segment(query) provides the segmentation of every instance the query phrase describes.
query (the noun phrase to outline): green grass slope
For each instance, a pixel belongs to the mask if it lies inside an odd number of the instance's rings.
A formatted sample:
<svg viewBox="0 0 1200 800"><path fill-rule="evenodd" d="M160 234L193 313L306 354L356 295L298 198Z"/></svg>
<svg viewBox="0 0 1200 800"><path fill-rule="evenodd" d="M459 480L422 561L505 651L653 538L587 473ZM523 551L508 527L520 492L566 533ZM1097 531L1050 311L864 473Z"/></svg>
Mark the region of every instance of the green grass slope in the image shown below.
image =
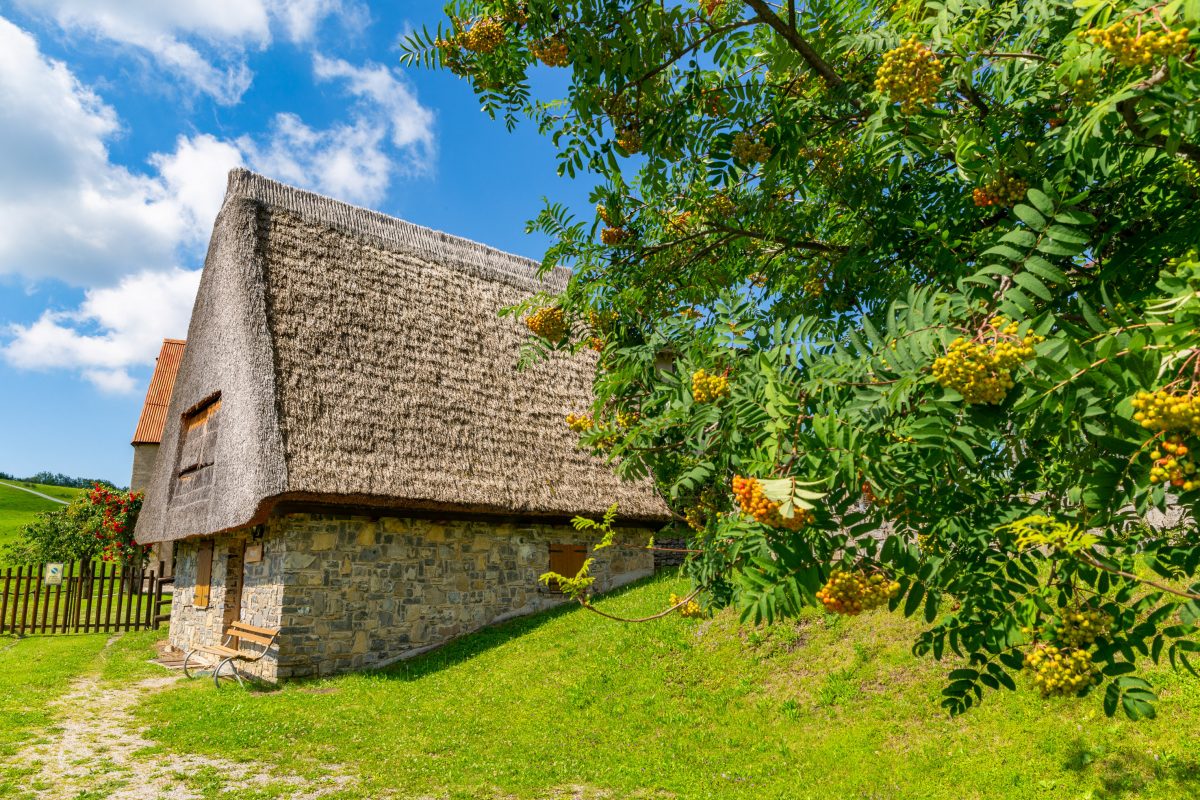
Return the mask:
<svg viewBox="0 0 1200 800"><path fill-rule="evenodd" d="M7 485L0 484L0 548L18 539L22 528L40 513L63 507L59 504ZM85 490L33 484L27 487L48 495L69 501L80 494ZM0 567L6 566L0 552Z"/></svg>
<svg viewBox="0 0 1200 800"><path fill-rule="evenodd" d="M916 659L908 653L915 624L882 611L847 620L814 611L797 623L756 630L740 628L728 612L712 620L667 619L643 625L618 624L574 608L504 624L383 672L285 684L278 692L217 691L209 682L195 681L152 698L137 711L165 748L261 761L302 772L337 763L363 781L353 796L480 798L619 797L734 798L922 798L1175 798L1200 796L1200 681L1161 670L1150 676L1162 698L1158 719L1138 723L1104 717L1098 699L1043 701L1029 688L994 695L964 717L950 719L936 705L945 671L955 666ZM679 581L659 577L602 601L609 612L638 615L660 608Z"/></svg>

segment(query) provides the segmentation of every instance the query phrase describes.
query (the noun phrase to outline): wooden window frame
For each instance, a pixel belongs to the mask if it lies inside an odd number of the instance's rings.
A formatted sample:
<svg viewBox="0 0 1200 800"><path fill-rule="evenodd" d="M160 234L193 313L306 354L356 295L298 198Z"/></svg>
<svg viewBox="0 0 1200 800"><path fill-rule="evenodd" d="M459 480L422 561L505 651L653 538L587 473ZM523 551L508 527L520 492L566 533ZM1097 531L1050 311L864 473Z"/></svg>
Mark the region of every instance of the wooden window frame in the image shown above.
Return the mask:
<svg viewBox="0 0 1200 800"><path fill-rule="evenodd" d="M214 545L213 541L205 541L199 544L197 552L197 559L196 576L194 584L193 607L197 609L209 609L211 601L211 582Z"/></svg>
<svg viewBox="0 0 1200 800"><path fill-rule="evenodd" d="M221 406L221 396L219 392L182 415L180 434L180 461L176 476L186 480L194 473L212 464L211 442L208 441L208 423L219 413ZM189 451L189 446L196 454L188 459L188 463L183 462Z"/></svg>

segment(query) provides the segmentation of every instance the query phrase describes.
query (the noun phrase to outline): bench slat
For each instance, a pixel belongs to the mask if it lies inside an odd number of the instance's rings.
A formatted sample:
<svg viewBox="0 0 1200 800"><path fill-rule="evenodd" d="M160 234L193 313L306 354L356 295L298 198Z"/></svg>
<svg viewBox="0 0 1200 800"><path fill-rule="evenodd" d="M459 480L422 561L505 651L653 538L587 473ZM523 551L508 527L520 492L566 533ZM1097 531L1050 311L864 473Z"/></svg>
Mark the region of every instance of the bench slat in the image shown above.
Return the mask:
<svg viewBox="0 0 1200 800"><path fill-rule="evenodd" d="M263 628L239 621L234 621L229 627L232 629L237 628L264 636L271 637L278 635L278 629L273 629Z"/></svg>
<svg viewBox="0 0 1200 800"><path fill-rule="evenodd" d="M225 656L236 656L241 655L239 651L228 647L218 645L206 646L195 647L196 651L201 652Z"/></svg>
<svg viewBox="0 0 1200 800"><path fill-rule="evenodd" d="M244 641L248 641L265 646L269 646L273 643L274 637L268 636L263 636L252 632L239 630L232 627L226 630L227 635L235 636Z"/></svg>

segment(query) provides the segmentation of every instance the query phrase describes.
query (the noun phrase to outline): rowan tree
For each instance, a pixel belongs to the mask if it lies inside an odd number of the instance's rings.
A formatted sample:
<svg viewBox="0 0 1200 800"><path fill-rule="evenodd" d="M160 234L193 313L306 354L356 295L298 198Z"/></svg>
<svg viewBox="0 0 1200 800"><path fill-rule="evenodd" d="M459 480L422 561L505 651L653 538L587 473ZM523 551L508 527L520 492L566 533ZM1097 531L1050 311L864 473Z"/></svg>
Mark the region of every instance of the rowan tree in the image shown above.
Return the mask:
<svg viewBox="0 0 1200 800"><path fill-rule="evenodd" d="M1192 513L1200 483L1191 451L1200 441L1200 79L1195 63L1200 3L1093 0L836 1L458 0L445 5L446 21L405 38L404 60L450 70L471 83L484 110L512 125L527 119L556 144L560 173L594 182L594 217L551 201L529 227L552 237L542 265L573 270L565 293L533 298L509 312L556 323L549 339L532 331L522 358L596 358L596 403L574 418L582 446L599 450L625 477L650 477L695 544L686 568L707 606L738 605L747 620L771 620L817 602L846 614L881 604L927 620L915 652L961 659L945 686L944 704L954 713L1022 679L1048 696L1099 693L1108 714L1153 715L1155 695L1137 670L1147 660L1191 670L1197 641L1200 553ZM532 88L545 70L562 70L568 89L559 96L536 96Z"/></svg>

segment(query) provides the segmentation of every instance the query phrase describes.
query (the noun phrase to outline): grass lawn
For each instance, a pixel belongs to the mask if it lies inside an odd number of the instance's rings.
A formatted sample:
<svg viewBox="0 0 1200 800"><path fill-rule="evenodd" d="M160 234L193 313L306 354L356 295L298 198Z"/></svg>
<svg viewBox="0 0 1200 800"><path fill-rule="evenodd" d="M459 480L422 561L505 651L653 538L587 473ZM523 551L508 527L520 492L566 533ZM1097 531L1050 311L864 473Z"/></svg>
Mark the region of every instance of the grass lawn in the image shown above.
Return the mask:
<svg viewBox="0 0 1200 800"><path fill-rule="evenodd" d="M4 485L0 485L0 548L18 539L22 528L40 513L61 508L61 505L29 493ZM85 490L33 484L29 488L69 501L80 494ZM0 567L6 566L0 552Z"/></svg>
<svg viewBox="0 0 1200 800"><path fill-rule="evenodd" d="M289 683L276 692L216 691L208 681L193 682L152 697L137 712L164 749L263 761L302 774L322 763L338 764L362 781L353 797L395 791L397 797L528 798L583 796L606 789L614 797L738 798L1043 798L1178 798L1200 796L1200 681L1163 671L1150 675L1162 698L1158 719L1137 723L1104 717L1098 699L1043 701L1029 688L993 695L963 718L949 719L936 705L946 666L915 659L908 652L914 625L898 616L877 612L850 620L813 612L798 623L757 630L740 629L728 613L711 620L668 619L640 626L616 624L574 608L501 625L384 672ZM659 577L603 601L609 611L635 615L657 609L680 582Z"/></svg>

